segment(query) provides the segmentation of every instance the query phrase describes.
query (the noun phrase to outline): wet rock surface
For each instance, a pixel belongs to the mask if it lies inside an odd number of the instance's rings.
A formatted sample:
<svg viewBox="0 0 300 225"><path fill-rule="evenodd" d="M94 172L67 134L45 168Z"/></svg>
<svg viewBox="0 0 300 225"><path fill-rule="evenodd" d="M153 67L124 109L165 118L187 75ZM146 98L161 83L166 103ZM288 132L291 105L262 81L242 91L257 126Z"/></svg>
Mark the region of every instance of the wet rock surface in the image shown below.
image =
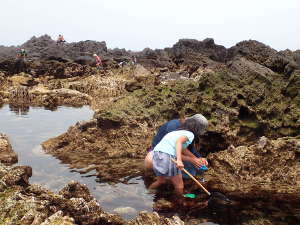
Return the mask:
<svg viewBox="0 0 300 225"><path fill-rule="evenodd" d="M10 165L15 163L18 162L18 157L16 153L13 150L8 138L7 135L0 133L0 162L6 164Z"/></svg>
<svg viewBox="0 0 300 225"><path fill-rule="evenodd" d="M0 80L0 104L10 103L12 108L21 109L31 106L43 106L54 111L60 105L80 106L88 104L96 111L92 120L80 122L69 128L66 133L46 141L42 144L45 151L81 173L96 171L97 182L127 182L131 177L144 176L143 159L152 137L158 127L167 120L200 113L207 117L210 123L208 131L201 139L201 153L209 158L209 170L205 176L207 181L204 185L210 190L223 192L233 200L231 205L219 208L203 208L202 202L208 199L200 193L196 199L187 201L185 206L178 210L167 193L167 199L158 197L153 209L163 215L176 210L185 224L196 224L213 219L221 224L275 224L281 222L286 224L299 222L300 170L299 160L300 110L299 69L300 62L299 51L292 52L288 50L279 52L257 41L243 41L229 49L215 44L213 38L201 41L186 39L179 40L173 47L159 50L144 49L140 52L131 52L124 49L107 49L105 42L89 41L58 45L48 36L33 38L21 46L28 50L28 60L14 60L15 47L0 47ZM4 224L52 224L57 222L66 224L182 224L178 217L166 219L155 213L143 213L134 220L127 222L117 216L103 212L86 187L76 182L71 182L56 195L35 185L30 185L28 180L31 175L30 167L22 166L12 168L1 166L1 190L0 197L5 203L0 210ZM101 55L105 65L102 69L96 68L92 59L93 52ZM116 213L130 213L131 207L118 207ZM5 138L0 139L0 148L10 149ZM186 187L188 191L200 190L191 182ZM132 65L132 56L137 58L138 65ZM127 62L121 67L119 62ZM13 207L9 205L13 200Z"/></svg>

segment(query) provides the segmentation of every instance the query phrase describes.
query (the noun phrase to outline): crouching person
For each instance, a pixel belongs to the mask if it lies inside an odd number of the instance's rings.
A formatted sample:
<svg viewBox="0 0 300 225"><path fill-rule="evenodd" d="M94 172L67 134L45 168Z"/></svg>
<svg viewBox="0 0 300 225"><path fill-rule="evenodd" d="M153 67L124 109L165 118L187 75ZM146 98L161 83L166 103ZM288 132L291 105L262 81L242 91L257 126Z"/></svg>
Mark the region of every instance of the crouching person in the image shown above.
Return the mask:
<svg viewBox="0 0 300 225"><path fill-rule="evenodd" d="M202 135L206 130L208 123L204 116L201 116L197 118L187 118L180 126L177 130L167 133L148 155L146 157L145 161L145 165L149 168L152 163L153 170L156 176L156 181L149 186L150 189L154 189L165 183L168 178L173 185L176 193L180 196L182 196L184 185L181 171L184 167L183 160L187 157L192 157L191 154L194 155L186 148L189 146L198 141L200 135ZM170 159L173 159L177 162L175 163ZM204 164L207 163L206 159Z"/></svg>

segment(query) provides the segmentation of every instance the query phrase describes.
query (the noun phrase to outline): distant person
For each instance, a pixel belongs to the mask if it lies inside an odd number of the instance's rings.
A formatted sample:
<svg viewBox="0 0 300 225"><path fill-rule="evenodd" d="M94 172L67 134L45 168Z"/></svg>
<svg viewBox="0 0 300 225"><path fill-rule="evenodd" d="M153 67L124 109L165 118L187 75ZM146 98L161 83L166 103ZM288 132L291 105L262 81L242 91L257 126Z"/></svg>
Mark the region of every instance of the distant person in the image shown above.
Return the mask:
<svg viewBox="0 0 300 225"><path fill-rule="evenodd" d="M120 68L123 68L125 66L126 62L127 61L122 61L118 64Z"/></svg>
<svg viewBox="0 0 300 225"><path fill-rule="evenodd" d="M23 49L20 49L17 53L17 58L20 59L26 60L27 54L26 50L22 48Z"/></svg>
<svg viewBox="0 0 300 225"><path fill-rule="evenodd" d="M96 62L96 66L98 67L103 65L102 62L101 58L96 54L93 54L93 58L94 57Z"/></svg>
<svg viewBox="0 0 300 225"><path fill-rule="evenodd" d="M137 60L136 56L132 56L132 64L135 65L137 64Z"/></svg>
<svg viewBox="0 0 300 225"><path fill-rule="evenodd" d="M61 44L65 42L66 42L63 36L64 35L59 34L57 41L57 44Z"/></svg>

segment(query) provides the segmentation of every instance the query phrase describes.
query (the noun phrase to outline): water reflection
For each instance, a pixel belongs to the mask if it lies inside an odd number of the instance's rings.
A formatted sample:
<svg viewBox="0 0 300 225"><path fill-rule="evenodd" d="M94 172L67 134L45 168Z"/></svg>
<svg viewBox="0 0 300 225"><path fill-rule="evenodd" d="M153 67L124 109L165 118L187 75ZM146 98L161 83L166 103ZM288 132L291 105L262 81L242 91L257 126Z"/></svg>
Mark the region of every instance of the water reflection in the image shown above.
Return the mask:
<svg viewBox="0 0 300 225"><path fill-rule="evenodd" d="M28 113L30 108L29 105L23 104L10 104L9 107L9 109L17 115L27 115Z"/></svg>

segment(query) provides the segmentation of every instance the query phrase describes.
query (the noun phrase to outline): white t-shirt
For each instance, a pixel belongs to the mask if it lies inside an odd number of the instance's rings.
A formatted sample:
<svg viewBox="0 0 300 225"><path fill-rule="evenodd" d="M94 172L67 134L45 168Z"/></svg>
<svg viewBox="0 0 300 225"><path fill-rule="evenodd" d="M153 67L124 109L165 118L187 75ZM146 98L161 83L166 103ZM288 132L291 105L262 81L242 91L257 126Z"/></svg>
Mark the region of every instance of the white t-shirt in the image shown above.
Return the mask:
<svg viewBox="0 0 300 225"><path fill-rule="evenodd" d="M188 140L182 144L182 149L186 149L188 145L190 145L194 139L194 135L192 132L184 130L175 130L177 131L173 131L165 135L161 141L156 145L153 151L158 151L170 154L171 155L176 157L176 141L177 141L179 137L183 136L187 137Z"/></svg>

